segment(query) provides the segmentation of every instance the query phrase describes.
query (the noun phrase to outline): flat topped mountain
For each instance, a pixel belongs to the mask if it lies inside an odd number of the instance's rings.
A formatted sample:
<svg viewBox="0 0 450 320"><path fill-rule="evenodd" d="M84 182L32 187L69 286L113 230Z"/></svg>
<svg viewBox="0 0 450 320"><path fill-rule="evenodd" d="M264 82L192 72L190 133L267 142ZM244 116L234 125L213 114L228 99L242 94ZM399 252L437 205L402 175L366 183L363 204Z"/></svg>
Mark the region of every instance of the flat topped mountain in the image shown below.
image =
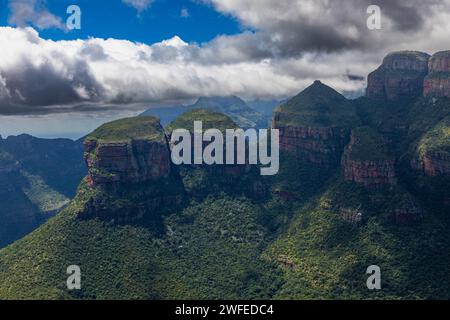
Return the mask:
<svg viewBox="0 0 450 320"><path fill-rule="evenodd" d="M424 79L428 72L428 61L430 56L426 53L415 51L399 51L388 54L383 60L382 65L368 76L368 83L366 95L371 98L393 101L406 98L410 99L418 96L422 93L423 83Z"/></svg>
<svg viewBox="0 0 450 320"><path fill-rule="evenodd" d="M202 121L203 130L212 129L212 128L217 129L224 131L227 129L233 129L238 127L234 121L230 117L218 112L213 111L205 109L197 109L190 111L186 112L180 116L167 126L166 131L171 132L176 129L185 129L193 133L194 125L194 121Z"/></svg>
<svg viewBox="0 0 450 320"><path fill-rule="evenodd" d="M450 97L450 51L442 51L437 53L436 53L430 58L429 63L429 73L426 77L424 81L424 96L445 97Z"/></svg>
<svg viewBox="0 0 450 320"><path fill-rule="evenodd" d="M126 141L131 139L140 140L138 139L149 140L156 142L164 143L165 139L164 132L157 118L150 116L144 116L142 117L137 117L122 119L110 122L103 125L87 136L85 140L96 140L100 142L115 142Z"/></svg>
<svg viewBox="0 0 450 320"><path fill-rule="evenodd" d="M359 122L352 104L342 95L330 87L324 84L319 81L315 81L314 83L296 96L280 106L276 109L274 119L277 126L297 126L320 127L347 127Z"/></svg>
<svg viewBox="0 0 450 320"><path fill-rule="evenodd" d="M427 70L427 66L430 55L426 53L418 51L396 51L388 54L383 60L382 68L388 71L399 71L408 72L408 71L415 72L413 71L423 72Z"/></svg>
<svg viewBox="0 0 450 320"><path fill-rule="evenodd" d="M88 136L85 141L84 146L85 150L84 157L89 170L90 183L93 185L102 185L114 183L133 183L149 181L168 176L170 171L170 157L168 145L164 131L158 119L154 117L135 117L114 121L103 125Z"/></svg>

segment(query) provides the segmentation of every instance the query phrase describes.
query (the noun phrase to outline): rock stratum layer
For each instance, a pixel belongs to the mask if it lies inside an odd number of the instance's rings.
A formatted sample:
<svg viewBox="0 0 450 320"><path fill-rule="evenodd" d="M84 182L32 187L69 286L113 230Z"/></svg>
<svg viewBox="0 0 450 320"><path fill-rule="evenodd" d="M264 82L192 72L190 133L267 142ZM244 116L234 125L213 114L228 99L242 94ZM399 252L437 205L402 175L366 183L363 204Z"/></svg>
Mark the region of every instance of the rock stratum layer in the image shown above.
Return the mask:
<svg viewBox="0 0 450 320"><path fill-rule="evenodd" d="M126 122L131 122L130 119L121 120L106 124L98 129L88 136L84 144L85 148L85 152L84 156L89 172L89 181L91 185L102 185L114 183L136 183L149 181L158 179L168 177L170 173L170 154L166 138L163 129L157 120L151 117L142 117L133 120L133 125L132 130L136 131L136 135L120 132L122 130L126 130Z"/></svg>
<svg viewBox="0 0 450 320"><path fill-rule="evenodd" d="M413 168L422 172L427 176L431 177L446 176L450 177L450 154L445 152L428 152L419 158L411 162Z"/></svg>
<svg viewBox="0 0 450 320"><path fill-rule="evenodd" d="M349 139L350 129L353 125L358 124L359 120L353 107L343 96L331 88L317 81L298 95L279 107L275 112L272 126L280 131L280 149L294 155L326 168L330 168L338 164L343 150Z"/></svg>
<svg viewBox="0 0 450 320"><path fill-rule="evenodd" d="M85 219L96 217L116 223L127 223L150 218L163 208L168 208L181 202L183 193L179 188L176 179L172 179L169 147L164 131L157 118L151 117L137 117L110 122L100 127L87 137L84 144L85 148L84 158L87 165L89 173L81 193L85 199L84 209L79 212L78 217Z"/></svg>
<svg viewBox="0 0 450 320"><path fill-rule="evenodd" d="M415 154L411 162L412 169L413 168L420 171L425 175L431 177L450 177L450 118L446 118L439 123L419 140L416 147Z"/></svg>
<svg viewBox="0 0 450 320"><path fill-rule="evenodd" d="M443 51L435 54L430 58L429 63L429 72L424 81L423 93L425 97L431 96L436 97L450 97L450 51Z"/></svg>
<svg viewBox="0 0 450 320"><path fill-rule="evenodd" d="M395 101L404 98L412 98L421 94L425 77L428 73L428 65L429 55L423 52L411 51L400 51L391 53L384 58L382 65L368 76L368 84L366 94L369 98L380 99L391 101Z"/></svg>
<svg viewBox="0 0 450 320"><path fill-rule="evenodd" d="M362 127L352 131L351 139L349 144L346 148L342 158L342 168L344 179L350 181L368 188L377 188L396 184L395 159L389 153L385 144L381 136L371 129L367 127Z"/></svg>
<svg viewBox="0 0 450 320"><path fill-rule="evenodd" d="M285 127L279 127L280 137L280 149L289 153L303 157L311 162L327 168L332 167L338 163L342 152L346 143L347 143L350 130L345 128L336 128L300 127L296 127L289 126ZM275 124L278 119L276 115L274 118Z"/></svg>

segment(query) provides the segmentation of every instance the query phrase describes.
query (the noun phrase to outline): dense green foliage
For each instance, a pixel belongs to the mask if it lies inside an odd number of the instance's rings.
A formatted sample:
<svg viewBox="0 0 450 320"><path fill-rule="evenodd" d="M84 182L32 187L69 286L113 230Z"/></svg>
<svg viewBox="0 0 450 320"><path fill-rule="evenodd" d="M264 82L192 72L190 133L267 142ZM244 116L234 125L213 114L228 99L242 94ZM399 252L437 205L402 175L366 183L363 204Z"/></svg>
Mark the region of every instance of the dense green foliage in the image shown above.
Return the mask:
<svg viewBox="0 0 450 320"><path fill-rule="evenodd" d="M171 132L176 129L185 129L193 133L194 127L194 121L202 121L202 127L204 131L212 128L220 130L223 132L227 129L238 128L231 118L221 113L205 109L194 109L186 112L169 124L166 128L167 132Z"/></svg>
<svg viewBox="0 0 450 320"><path fill-rule="evenodd" d="M450 102L446 99L421 99L389 103L362 98L350 102L330 88L318 82L282 106L289 116L280 119L282 125L304 125L310 127L347 127L359 139L350 156L363 160L393 158L397 160L398 183L373 190L344 180L339 165L326 169L281 151L280 174L270 177L261 177L256 167L228 171L222 166L176 166L167 180L149 184L119 185L109 190L81 184L77 195L67 208L31 234L0 251L0 298L91 299L190 299L256 299L263 298L286 299L399 299L450 298L450 247L448 207L443 200L447 197L450 183L446 177L428 177L411 169L410 162L417 157L422 149L444 152L448 151L448 117L450 113ZM147 210L142 220L119 222L114 219L84 216L90 203L95 200L105 207L104 212L118 216L144 207L148 209L153 198L180 195L182 200ZM175 128L191 129L193 120L202 120L205 128L227 128L235 123L229 118L211 111L197 110L185 114L168 127L169 132ZM67 265L78 264L82 270L82 290L68 292L65 286ZM366 286L366 268L371 265L379 265L382 271L382 291L369 291ZM124 128L131 124L125 121L112 126L111 136L105 126L95 138L120 139ZM404 212L414 212L418 218L406 223L395 223Z"/></svg>
<svg viewBox="0 0 450 320"><path fill-rule="evenodd" d="M87 136L86 140L98 140L101 142L113 142L126 141L132 139L150 139L156 142L156 141L165 142L164 132L157 118L149 116L141 116L143 117L138 117L122 119L110 122L101 126L93 132Z"/></svg>
<svg viewBox="0 0 450 320"><path fill-rule="evenodd" d="M141 224L116 225L96 219L81 220L76 217L83 208L90 192L83 184L76 200L65 210L33 233L2 251L0 262L0 274L4 280L0 286L0 298L91 298L104 299L108 298L135 299L164 298L269 298L280 285L280 275L273 264L260 259L259 255L266 241L266 230L258 221L259 208L244 198L212 197L200 203L190 203L180 211L162 213L165 233L161 236L146 225L151 221ZM83 291L72 297L65 288L65 269L72 264L80 265L83 271Z"/></svg>
<svg viewBox="0 0 450 320"><path fill-rule="evenodd" d="M283 110L283 113L279 114L277 120L280 126L302 125L310 127L352 127L358 125L360 121L356 113L354 105L342 95L333 89L317 81L312 85L293 98L278 107L277 110Z"/></svg>
<svg viewBox="0 0 450 320"><path fill-rule="evenodd" d="M427 152L434 152L432 151L440 152L444 152L450 155L450 117L447 117L436 125L433 129L426 133L420 140L417 147L417 151L419 155L423 155Z"/></svg>
<svg viewBox="0 0 450 320"><path fill-rule="evenodd" d="M11 136L6 139L0 139L0 248L20 238L38 226L69 202L69 198L73 196L80 181L86 173L82 158L83 151L81 142L64 139L41 139L26 135Z"/></svg>
<svg viewBox="0 0 450 320"><path fill-rule="evenodd" d="M383 137L379 134L373 129L367 126L363 127L358 127L352 130L352 136L354 140L355 140L350 149L348 149L348 156L353 159L362 160L369 160L373 161L389 159L394 158L390 151Z"/></svg>

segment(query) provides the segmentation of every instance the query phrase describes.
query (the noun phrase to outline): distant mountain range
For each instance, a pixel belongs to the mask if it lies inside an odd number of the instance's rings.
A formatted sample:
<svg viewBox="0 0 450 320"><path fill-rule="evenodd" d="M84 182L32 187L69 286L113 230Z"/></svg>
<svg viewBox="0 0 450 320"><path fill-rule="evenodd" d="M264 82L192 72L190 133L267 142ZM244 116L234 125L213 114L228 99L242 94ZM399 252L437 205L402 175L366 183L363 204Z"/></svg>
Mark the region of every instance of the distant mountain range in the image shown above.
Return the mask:
<svg viewBox="0 0 450 320"><path fill-rule="evenodd" d="M269 126L272 116L273 109L282 102L277 100L259 100L251 101L247 103L238 97L234 96L227 96L223 97L200 97L194 104L185 106L172 106L148 109L140 115L147 116L155 116L159 118L164 126L168 124L187 111L200 108L220 112L231 117L240 127L245 128L255 127L258 128L265 128Z"/></svg>
<svg viewBox="0 0 450 320"><path fill-rule="evenodd" d="M168 139L175 128L182 126L189 130L194 120L203 120L206 127L239 127L238 120L258 122L255 113L245 108L237 98L202 99L164 128L155 116L144 116L119 120L104 125L87 136L84 142L84 158L89 171L69 205L35 231L0 251L0 299L368 299L450 299L450 216L450 51L431 56L418 52L406 51L389 54L378 69L369 75L366 96L351 101L319 80L275 109L272 124L280 133L280 173L274 176L260 176L257 166L189 165L176 166L171 163ZM80 266L83 279L81 290L68 291L66 287L66 267L75 264ZM368 290L366 269L375 264L381 269L382 290ZM14 167L15 161L10 155L2 155L4 169Z"/></svg>
<svg viewBox="0 0 450 320"><path fill-rule="evenodd" d="M81 141L74 141L66 139L41 139L26 135L11 136L6 139L0 139L0 247L10 243L20 238L34 229L68 203L73 196L80 181L86 175L86 170L82 161L83 149Z"/></svg>

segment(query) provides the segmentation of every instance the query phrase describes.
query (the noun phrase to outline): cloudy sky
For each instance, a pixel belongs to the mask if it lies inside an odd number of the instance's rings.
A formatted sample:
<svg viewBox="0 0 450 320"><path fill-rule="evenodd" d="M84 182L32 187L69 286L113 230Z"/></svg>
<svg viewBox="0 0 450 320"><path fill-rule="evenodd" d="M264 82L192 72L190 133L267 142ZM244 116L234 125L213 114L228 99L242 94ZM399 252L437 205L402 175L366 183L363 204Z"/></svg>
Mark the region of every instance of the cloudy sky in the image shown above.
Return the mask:
<svg viewBox="0 0 450 320"><path fill-rule="evenodd" d="M237 95L246 99L263 99L282 98L294 95L318 78L343 93L362 91L367 73L374 69L388 52L402 49L419 50L431 53L450 48L448 37L450 29L450 0L183 0L0 0L0 134L4 135L28 130L20 127L24 121L44 121L82 116L91 117L103 110L107 115L127 113L147 105L186 101L198 96ZM81 30L67 30L67 7L74 4L79 5L81 13ZM368 30L367 24L369 4L381 7L381 30Z"/></svg>

